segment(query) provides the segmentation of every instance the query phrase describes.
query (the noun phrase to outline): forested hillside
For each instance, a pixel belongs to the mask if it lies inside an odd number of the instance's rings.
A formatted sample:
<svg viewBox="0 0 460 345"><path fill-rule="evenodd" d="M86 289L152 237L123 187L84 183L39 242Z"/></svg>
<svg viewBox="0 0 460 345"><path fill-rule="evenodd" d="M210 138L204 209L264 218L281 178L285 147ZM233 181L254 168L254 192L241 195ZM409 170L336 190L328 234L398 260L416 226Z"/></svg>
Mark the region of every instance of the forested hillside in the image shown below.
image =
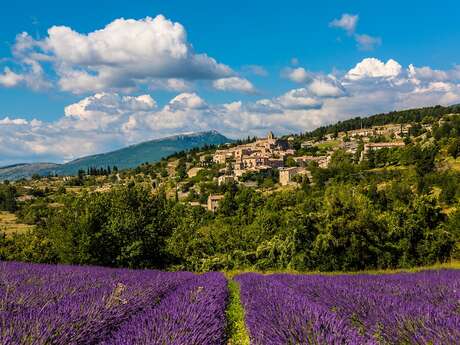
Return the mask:
<svg viewBox="0 0 460 345"><path fill-rule="evenodd" d="M424 123L430 123L440 118L445 115L453 113L460 113L460 105L446 107L438 106L397 111L373 115L368 117L356 117L348 120L340 121L337 123L320 127L301 136L308 138L320 137L326 134L334 133L342 131L348 131L363 128L368 128L375 126L390 124Z"/></svg>

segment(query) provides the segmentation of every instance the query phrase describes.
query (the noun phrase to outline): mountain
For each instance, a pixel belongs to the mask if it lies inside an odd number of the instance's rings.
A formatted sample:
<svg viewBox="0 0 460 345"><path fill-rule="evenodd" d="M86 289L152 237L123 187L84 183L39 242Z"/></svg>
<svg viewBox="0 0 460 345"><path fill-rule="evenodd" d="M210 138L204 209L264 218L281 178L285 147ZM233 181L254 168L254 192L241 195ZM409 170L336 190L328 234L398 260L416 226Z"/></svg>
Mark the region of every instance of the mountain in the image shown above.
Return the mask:
<svg viewBox="0 0 460 345"><path fill-rule="evenodd" d="M56 169L61 165L53 163L25 163L21 164L10 165L4 167L0 167L0 181L5 180L15 180L23 178L27 178L40 171L51 170Z"/></svg>
<svg viewBox="0 0 460 345"><path fill-rule="evenodd" d="M208 131L190 134L178 135L149 141L123 148L115 151L83 157L64 164L43 163L21 164L12 165L0 168L0 180L13 180L30 177L34 174L45 175L51 174L66 175L76 175L80 169L86 170L91 167L103 168L116 166L120 169L131 168L135 167L145 162L154 162L177 152L194 148L199 148L209 145L217 145L232 142L232 140L215 131Z"/></svg>

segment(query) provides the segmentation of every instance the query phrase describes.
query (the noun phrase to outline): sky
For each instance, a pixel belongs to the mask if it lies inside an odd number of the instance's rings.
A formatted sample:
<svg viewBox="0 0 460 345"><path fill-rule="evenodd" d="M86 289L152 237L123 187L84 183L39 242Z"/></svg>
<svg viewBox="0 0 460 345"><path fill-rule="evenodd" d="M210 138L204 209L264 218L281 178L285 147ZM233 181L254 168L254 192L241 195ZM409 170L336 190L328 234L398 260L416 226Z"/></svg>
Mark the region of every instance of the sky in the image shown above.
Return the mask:
<svg viewBox="0 0 460 345"><path fill-rule="evenodd" d="M439 104L446 105L460 103L460 28L458 24L460 5L457 1L386 1L376 6L375 2L360 0L324 0L320 2L294 1L212 1L144 0L128 1L109 0L68 2L44 0L24 1L4 4L0 17L0 166L22 162L64 162L86 155L108 151L143 141L184 133L214 130L233 138L264 135L270 130L278 135L308 131L322 125L353 117L400 109Z"/></svg>

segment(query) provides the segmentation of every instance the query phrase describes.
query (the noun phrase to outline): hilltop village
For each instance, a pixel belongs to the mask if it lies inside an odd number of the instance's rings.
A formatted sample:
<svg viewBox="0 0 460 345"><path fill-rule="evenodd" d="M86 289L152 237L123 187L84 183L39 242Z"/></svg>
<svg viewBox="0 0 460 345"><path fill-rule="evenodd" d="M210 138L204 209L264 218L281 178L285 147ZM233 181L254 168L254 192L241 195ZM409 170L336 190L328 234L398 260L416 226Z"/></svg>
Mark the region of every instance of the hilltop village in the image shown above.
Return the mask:
<svg viewBox="0 0 460 345"><path fill-rule="evenodd" d="M311 167L327 168L334 153L340 150L362 161L366 159L371 151L404 147L404 138L408 136L411 125L387 125L330 134L326 135L322 140L316 141L311 140L301 141L299 147L299 139L293 136L278 138L271 132L264 138L257 138L252 142L239 145L223 145L212 154L212 162L220 167L219 176L214 179L219 186L235 182L254 187L259 186L247 176L277 176L277 184L281 187L312 182ZM200 159L200 167L194 167L188 170L189 177L193 177L201 170L209 166L210 154L201 154ZM209 195L206 207L213 212L218 206L218 202L224 197L221 195ZM424 126L425 131L430 131L431 126Z"/></svg>

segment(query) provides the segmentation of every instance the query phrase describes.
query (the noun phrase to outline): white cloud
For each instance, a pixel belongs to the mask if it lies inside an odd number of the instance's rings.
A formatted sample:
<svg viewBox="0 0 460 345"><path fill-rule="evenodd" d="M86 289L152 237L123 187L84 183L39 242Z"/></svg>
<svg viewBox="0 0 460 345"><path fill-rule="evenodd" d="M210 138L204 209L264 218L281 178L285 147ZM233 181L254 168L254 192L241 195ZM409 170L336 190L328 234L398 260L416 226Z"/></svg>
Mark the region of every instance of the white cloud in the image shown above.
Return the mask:
<svg viewBox="0 0 460 345"><path fill-rule="evenodd" d="M294 82L299 83L304 83L312 78L312 77L311 73L310 73L302 67L297 67L299 68L287 68L282 71L282 76Z"/></svg>
<svg viewBox="0 0 460 345"><path fill-rule="evenodd" d="M12 52L24 68L28 68L36 80L43 75L42 63L51 63L58 79L57 83L62 90L77 93L114 90L131 91L135 90L144 82L154 79L165 79L167 88L179 89L178 80L213 80L234 75L231 68L204 54L197 54L188 40L185 28L179 23L170 21L161 15L154 18L148 17L139 20L129 19L116 19L103 28L86 34L80 33L66 26L54 26L48 29L48 36L41 40L35 40L26 33L18 35ZM33 80L27 83L33 88ZM35 82L35 87L44 87Z"/></svg>
<svg viewBox="0 0 460 345"><path fill-rule="evenodd" d="M195 93L181 93L175 97L166 105L165 109L175 111L173 110L196 109L203 109L207 107L207 105L205 101Z"/></svg>
<svg viewBox="0 0 460 345"><path fill-rule="evenodd" d="M4 117L6 118L0 119L0 125L21 125L27 125L28 123L28 121L24 119L19 118L15 119L11 119L8 117Z"/></svg>
<svg viewBox="0 0 460 345"><path fill-rule="evenodd" d="M13 87L17 85L22 81L25 79L22 75L17 74L12 71L7 67L5 67L4 70L3 74L0 74L0 85L4 86L5 87Z"/></svg>
<svg viewBox="0 0 460 345"><path fill-rule="evenodd" d="M183 79L171 78L168 79L153 79L150 81L146 82L149 86L150 91L151 90L158 90L179 91L184 91L191 90L193 87L192 83L187 81Z"/></svg>
<svg viewBox="0 0 460 345"><path fill-rule="evenodd" d="M313 95L320 97L338 97L343 96L347 93L344 88L338 80L333 77L329 76L325 77L317 77L309 84L308 89Z"/></svg>
<svg viewBox="0 0 460 345"><path fill-rule="evenodd" d="M358 15L353 15L345 13L338 19L334 19L329 25L332 27L339 28L345 30L348 34L352 34L355 32L359 17Z"/></svg>
<svg viewBox="0 0 460 345"><path fill-rule="evenodd" d="M362 34L356 33L357 26L359 18L359 15L353 15L345 13L339 19L335 19L331 22L329 24L330 27L339 28L345 30L349 36L353 36L353 37L357 44L358 49L366 51L374 50L378 46L382 45L382 40L380 37L376 37L366 34Z"/></svg>
<svg viewBox="0 0 460 345"><path fill-rule="evenodd" d="M399 63L392 59L390 59L385 63L375 58L366 58L360 62L345 75L345 79L352 80L357 80L365 78L394 78L400 75L402 70L402 66Z"/></svg>
<svg viewBox="0 0 460 345"><path fill-rule="evenodd" d="M218 90L225 91L238 91L247 93L251 93L255 92L255 88L249 80L243 78L237 77L230 77L226 78L216 79L213 83L214 88Z"/></svg>
<svg viewBox="0 0 460 345"><path fill-rule="evenodd" d="M130 96L122 96L117 94L107 93L98 93L93 96L87 97L80 101L65 108L65 116L76 116L83 119L97 112L112 114L119 113L125 111L145 111L153 109L156 107L156 102L150 95Z"/></svg>
<svg viewBox="0 0 460 345"><path fill-rule="evenodd" d="M250 135L264 135L269 130L282 134L310 130L318 126L356 116L361 116L393 110L439 104L446 105L460 102L460 82L457 67L447 70L435 70L429 67L403 66L391 59L386 62L373 58L363 60L341 76L324 75L311 73L311 77L303 87L289 90L278 96L260 99L254 102L235 101L221 104L208 103L195 92L182 92L160 107L150 95L124 96L111 92L98 93L66 107L64 116L55 122L7 118L0 120L0 165L23 161L60 161L109 150L142 141L180 133L214 129L233 137L246 137Z"/></svg>
<svg viewBox="0 0 460 345"><path fill-rule="evenodd" d="M14 61L22 72L18 73L13 72L7 67L5 67L3 76L0 76L0 86L10 87L17 86L22 84L25 85L33 90L43 90L48 89L52 86L51 82L46 80L44 70L40 62L43 61L47 61L48 57L33 51L34 47L38 45L27 33L22 33L16 36L16 42L13 48Z"/></svg>
<svg viewBox="0 0 460 345"><path fill-rule="evenodd" d="M381 45L382 41L380 37L375 37L365 34L355 34L355 39L357 43L359 49L367 51L374 50L377 46Z"/></svg>
<svg viewBox="0 0 460 345"><path fill-rule="evenodd" d="M321 107L322 103L320 99L316 98L311 92L304 88L300 88L298 89L294 89L289 91L283 95L278 98L277 100L284 108L289 109L313 109Z"/></svg>
<svg viewBox="0 0 460 345"><path fill-rule="evenodd" d="M58 122L58 125L63 128L76 128L80 130L87 130L110 131L115 127L119 127L134 113L143 113L154 110L157 106L156 102L150 95L130 96L124 96L112 93L98 93L93 96L87 97L78 102L64 108L65 117Z"/></svg>
<svg viewBox="0 0 460 345"><path fill-rule="evenodd" d="M306 90L313 96L318 97L338 97L342 96L346 94L346 92L339 80L338 80L332 75L325 76L319 73L313 73L308 71L302 67L296 68L286 68L282 71L281 75L286 78L294 82L303 84L307 84Z"/></svg>
<svg viewBox="0 0 460 345"><path fill-rule="evenodd" d="M436 70L426 66L418 68L411 64L410 64L408 69L409 71L409 75L414 78L424 80L448 80L449 78L449 72L440 70Z"/></svg>

